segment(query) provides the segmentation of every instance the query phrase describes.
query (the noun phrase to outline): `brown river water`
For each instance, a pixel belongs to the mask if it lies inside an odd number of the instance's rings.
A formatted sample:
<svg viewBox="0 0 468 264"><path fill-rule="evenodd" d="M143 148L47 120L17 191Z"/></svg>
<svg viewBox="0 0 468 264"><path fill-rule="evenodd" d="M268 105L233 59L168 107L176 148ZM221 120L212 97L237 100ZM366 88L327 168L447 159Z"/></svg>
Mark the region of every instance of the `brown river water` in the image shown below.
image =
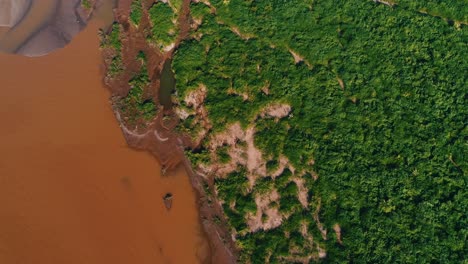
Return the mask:
<svg viewBox="0 0 468 264"><path fill-rule="evenodd" d="M182 168L167 176L160 176L160 166L154 158L145 152L138 152L128 148L108 102L109 93L102 84L101 58L97 34L98 22L93 21L85 30L78 34L68 46L43 57L31 58L0 53L0 264L91 264L202 263L209 251L199 221L195 196L186 173ZM174 197L171 210L167 210L161 198L169 191Z"/></svg>

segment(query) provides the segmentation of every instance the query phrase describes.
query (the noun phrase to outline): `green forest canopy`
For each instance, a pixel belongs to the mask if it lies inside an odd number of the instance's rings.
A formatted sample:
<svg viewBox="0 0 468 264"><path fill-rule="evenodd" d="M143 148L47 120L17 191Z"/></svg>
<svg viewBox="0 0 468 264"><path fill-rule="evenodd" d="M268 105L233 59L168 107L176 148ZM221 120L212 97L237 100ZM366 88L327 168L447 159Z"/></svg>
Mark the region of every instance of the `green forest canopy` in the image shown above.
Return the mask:
<svg viewBox="0 0 468 264"><path fill-rule="evenodd" d="M359 0L276 0L264 1L242 0L210 0L210 6L204 3L191 3L191 15L202 22L179 47L173 61L177 82L177 94L180 102L191 91L203 84L209 89L205 103L214 132L223 131L227 125L240 122L244 127L253 122L259 110L272 102L286 102L292 106L291 116L280 121L257 120L255 144L270 158L269 165L274 166L280 154L286 156L296 169L313 170L320 176L317 181L308 180L309 196L321 198L320 218L326 229L331 230L336 223L341 224L343 245L332 235L325 241L315 228L314 238L326 248L327 256L322 262L339 263L457 263L466 261L468 227L467 159L467 112L468 32L466 28L468 9L467 0L437 1L385 1L381 3ZM297 190L290 180L290 172L286 172L273 182L268 177L257 183L258 191L245 192L247 181L243 167L226 178L215 181L220 197L226 201L236 201L236 209L224 208L232 228L239 232L237 242L241 250L241 261L264 263L268 255L271 263L283 263L291 248L305 245L297 227L304 222L314 227L311 215L315 201L311 201L311 209L303 209L295 198ZM245 213L256 211L253 194L273 186L281 192L280 210L292 214L280 227L264 232L249 233L246 228ZM175 17L167 5L158 4L149 11L155 27L154 37L167 44L171 38L167 33L173 26L170 21ZM210 162L206 151L189 155L193 162ZM184 130L195 130L196 123L183 122ZM223 162L230 161L224 150L217 152ZM248 93L247 101L237 94ZM267 85L269 89L268 95L261 89ZM292 52L299 56L299 61L295 62ZM313 167L305 161L315 160Z"/></svg>

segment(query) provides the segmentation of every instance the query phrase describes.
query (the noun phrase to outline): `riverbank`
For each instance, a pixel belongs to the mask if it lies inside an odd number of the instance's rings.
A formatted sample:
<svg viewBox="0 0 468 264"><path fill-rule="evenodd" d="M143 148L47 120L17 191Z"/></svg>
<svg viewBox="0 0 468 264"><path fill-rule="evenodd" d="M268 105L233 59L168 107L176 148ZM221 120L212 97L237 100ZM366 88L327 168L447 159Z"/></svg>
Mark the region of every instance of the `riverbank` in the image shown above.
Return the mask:
<svg viewBox="0 0 468 264"><path fill-rule="evenodd" d="M200 225L195 196L185 171L180 169L172 172L170 177L162 177L160 164L150 155L128 148L107 102L109 95L102 83L101 57L97 32L100 25L93 22L65 48L40 58L30 58L13 55L0 54L0 61L2 94L0 108L0 117L6 124L0 132L0 240L0 263L74 264L83 263L93 264L110 263L204 263L209 250ZM169 191L175 198L170 212L165 207L162 198Z"/></svg>
<svg viewBox="0 0 468 264"><path fill-rule="evenodd" d="M171 7L176 16L174 31L178 33L170 37L173 42L157 47L154 43L149 41L152 24L149 8L155 8L150 1L134 1L141 6L141 16L136 19L131 15L132 1L121 0L115 10L116 24L108 35L104 36L102 49L106 73L105 81L113 96L112 103L114 112L129 146L138 149L149 151L160 161L163 167L162 173L170 172L182 164L189 174L192 185L197 194L200 217L211 247L211 263L235 263L237 253L223 214L222 209L214 194L213 183L208 181L193 171L190 163L183 152L186 147L195 147L195 142L188 136L178 132L176 128L180 118L170 108L161 106L161 79L164 66L172 57L179 45L187 36L190 25L189 5L191 1L185 0L180 7ZM143 108L140 104L147 102L155 105L154 116L143 115L135 116L138 107ZM127 96L134 98L126 100ZM136 106L127 104L135 104L139 102Z"/></svg>

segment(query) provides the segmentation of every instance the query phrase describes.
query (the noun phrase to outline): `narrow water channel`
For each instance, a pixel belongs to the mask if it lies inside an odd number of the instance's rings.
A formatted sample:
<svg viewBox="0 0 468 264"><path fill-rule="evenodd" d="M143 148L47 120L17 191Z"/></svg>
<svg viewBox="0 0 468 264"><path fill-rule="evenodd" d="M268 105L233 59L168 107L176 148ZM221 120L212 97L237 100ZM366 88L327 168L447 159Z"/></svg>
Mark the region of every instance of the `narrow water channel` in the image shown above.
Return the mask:
<svg viewBox="0 0 468 264"><path fill-rule="evenodd" d="M97 35L98 24L94 21L65 48L43 57L31 58L0 53L0 119L2 123L0 131L0 264L105 264L202 263L208 252L206 240L202 234L194 194L185 170L180 169L165 178L160 175L161 168L157 161L149 154L128 148L108 102L109 94L102 83L101 57ZM167 210L161 198L168 192L173 194L172 208Z"/></svg>
<svg viewBox="0 0 468 264"><path fill-rule="evenodd" d="M164 106L165 109L170 109L172 106L172 102L171 97L173 92L174 92L176 85L175 75L172 69L172 60L169 59L164 62L163 68L161 72L160 84L159 95L159 100L160 104Z"/></svg>

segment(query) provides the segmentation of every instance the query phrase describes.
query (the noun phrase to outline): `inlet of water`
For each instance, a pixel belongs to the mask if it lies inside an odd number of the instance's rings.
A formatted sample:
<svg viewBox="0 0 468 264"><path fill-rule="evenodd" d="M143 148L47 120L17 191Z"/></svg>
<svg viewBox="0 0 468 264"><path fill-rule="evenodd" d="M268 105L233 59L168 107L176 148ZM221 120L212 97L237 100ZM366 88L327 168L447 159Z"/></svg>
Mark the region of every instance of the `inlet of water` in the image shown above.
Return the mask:
<svg viewBox="0 0 468 264"><path fill-rule="evenodd" d="M163 68L161 72L160 84L159 95L159 100L160 104L164 106L165 109L171 109L172 106L172 102L171 98L172 94L175 89L176 83L174 72L172 70L172 60L166 60L163 66Z"/></svg>

